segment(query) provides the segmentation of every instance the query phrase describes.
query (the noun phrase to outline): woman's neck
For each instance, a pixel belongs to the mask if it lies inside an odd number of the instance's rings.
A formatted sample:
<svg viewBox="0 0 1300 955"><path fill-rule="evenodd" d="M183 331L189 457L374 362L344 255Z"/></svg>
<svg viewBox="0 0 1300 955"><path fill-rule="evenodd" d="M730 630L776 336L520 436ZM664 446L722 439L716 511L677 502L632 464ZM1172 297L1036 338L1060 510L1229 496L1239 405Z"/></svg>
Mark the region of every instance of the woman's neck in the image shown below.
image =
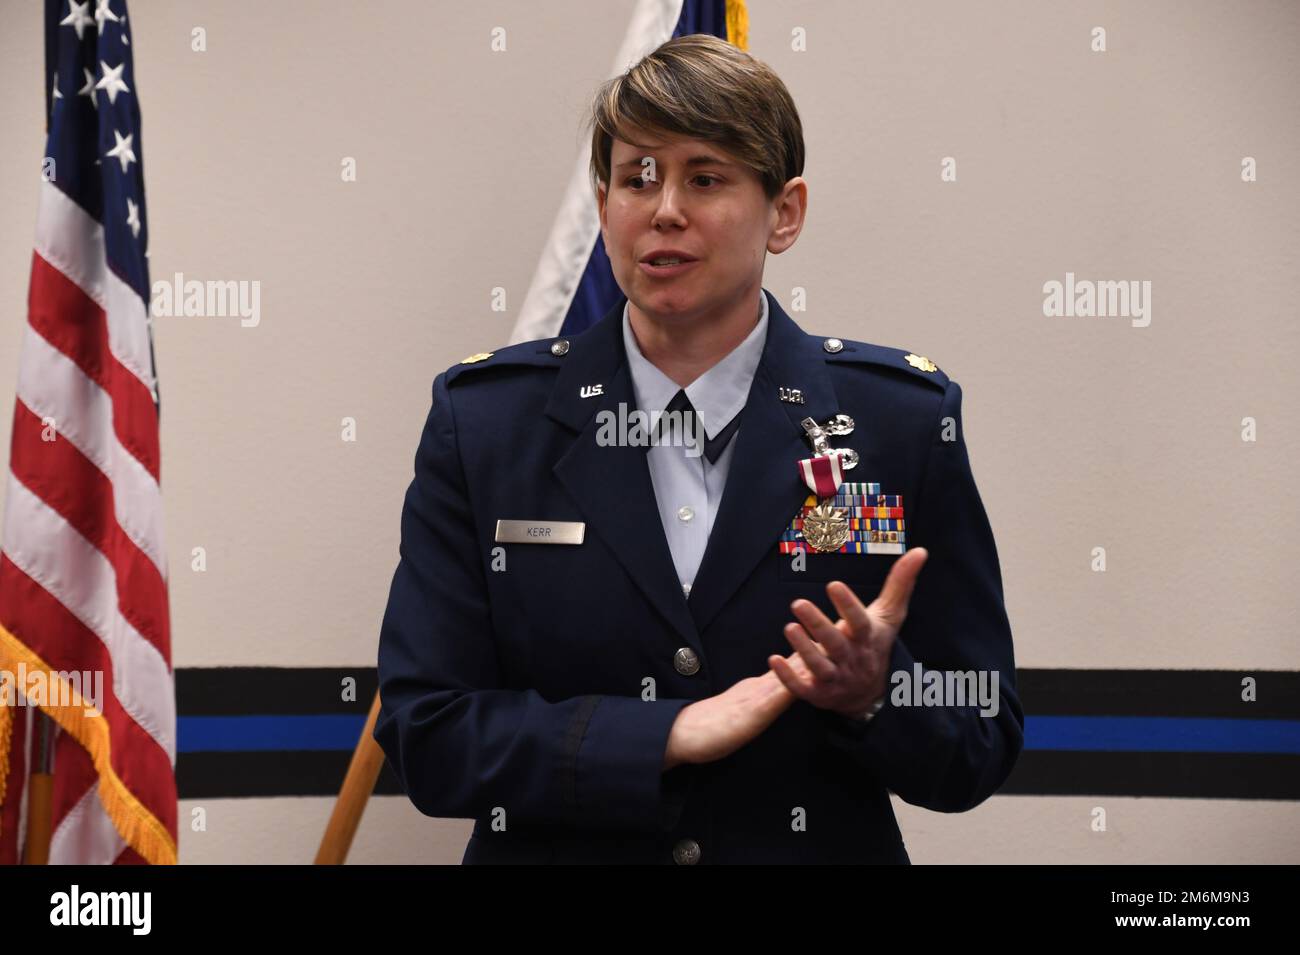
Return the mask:
<svg viewBox="0 0 1300 955"><path fill-rule="evenodd" d="M633 334L644 357L678 385L684 388L714 366L746 339L756 326L761 315L761 304L755 305L749 296L745 296L746 304L739 305L720 315L706 316L672 316L666 320L641 312L634 303L629 308L629 320Z"/></svg>

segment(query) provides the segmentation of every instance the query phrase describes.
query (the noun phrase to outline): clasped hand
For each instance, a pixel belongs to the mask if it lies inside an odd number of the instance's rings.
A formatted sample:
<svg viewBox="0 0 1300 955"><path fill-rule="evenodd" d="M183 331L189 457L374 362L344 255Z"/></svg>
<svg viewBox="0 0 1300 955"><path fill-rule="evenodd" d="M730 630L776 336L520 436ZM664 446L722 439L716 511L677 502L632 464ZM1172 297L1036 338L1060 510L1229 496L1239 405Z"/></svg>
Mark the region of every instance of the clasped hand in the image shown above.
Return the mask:
<svg viewBox="0 0 1300 955"><path fill-rule="evenodd" d="M664 763L665 770L682 763L703 763L723 758L755 738L797 699L849 716L862 714L884 695L892 646L905 620L917 576L929 555L923 547L906 552L891 568L881 592L871 604L864 606L855 593L840 580L828 583L827 593L840 616L833 624L813 602L801 598L790 605L798 621L787 624L784 633L796 652L785 658L776 653L768 657L769 670L760 676L743 679L722 693L683 707L671 728Z"/></svg>
<svg viewBox="0 0 1300 955"><path fill-rule="evenodd" d="M769 666L792 695L816 706L852 717L864 713L885 694L888 666L894 641L906 618L916 578L928 555L923 547L907 552L894 564L878 597L867 607L845 583L834 580L827 585L827 593L840 616L833 624L814 603L802 598L791 603L798 622L787 623L784 634L796 651L789 659L773 653L768 659Z"/></svg>

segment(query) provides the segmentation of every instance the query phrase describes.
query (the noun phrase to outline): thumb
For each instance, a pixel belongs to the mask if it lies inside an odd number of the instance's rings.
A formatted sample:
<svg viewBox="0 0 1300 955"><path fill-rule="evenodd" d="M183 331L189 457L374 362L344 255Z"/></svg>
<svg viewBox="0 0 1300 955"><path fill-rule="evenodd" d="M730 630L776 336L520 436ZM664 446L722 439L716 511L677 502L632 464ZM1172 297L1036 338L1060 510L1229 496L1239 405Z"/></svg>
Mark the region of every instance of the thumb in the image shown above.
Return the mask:
<svg viewBox="0 0 1300 955"><path fill-rule="evenodd" d="M887 621L896 626L900 625L907 615L908 608L919 572L928 559L928 551L924 548L915 548L906 552L891 568L879 595L874 603L876 609Z"/></svg>

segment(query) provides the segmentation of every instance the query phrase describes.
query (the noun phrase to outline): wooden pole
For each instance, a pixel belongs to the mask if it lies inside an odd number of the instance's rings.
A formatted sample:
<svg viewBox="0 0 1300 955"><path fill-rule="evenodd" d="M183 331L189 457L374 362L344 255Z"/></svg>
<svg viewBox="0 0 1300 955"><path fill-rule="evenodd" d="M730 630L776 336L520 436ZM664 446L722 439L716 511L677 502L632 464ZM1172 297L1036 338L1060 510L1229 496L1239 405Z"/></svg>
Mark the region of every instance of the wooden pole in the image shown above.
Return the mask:
<svg viewBox="0 0 1300 955"><path fill-rule="evenodd" d="M23 852L23 865L48 865L52 830L53 754L56 724L39 709L34 709L35 716L33 745L34 763L29 778L27 828Z"/></svg>
<svg viewBox="0 0 1300 955"><path fill-rule="evenodd" d="M315 859L316 865L338 865L344 863L363 814L385 760L385 755L372 736L380 707L380 698L376 692L368 718L351 760L350 765Z"/></svg>

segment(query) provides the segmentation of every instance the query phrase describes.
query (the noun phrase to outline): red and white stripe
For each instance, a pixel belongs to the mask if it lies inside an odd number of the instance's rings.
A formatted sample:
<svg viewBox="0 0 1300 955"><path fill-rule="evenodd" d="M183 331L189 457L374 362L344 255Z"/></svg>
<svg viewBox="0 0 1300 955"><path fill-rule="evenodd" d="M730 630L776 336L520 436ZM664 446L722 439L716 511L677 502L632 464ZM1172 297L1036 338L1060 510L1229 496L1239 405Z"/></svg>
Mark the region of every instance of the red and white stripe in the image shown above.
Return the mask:
<svg viewBox="0 0 1300 955"><path fill-rule="evenodd" d="M835 495L843 481L843 477L839 455L830 454L799 460L797 463L801 479L810 490L820 498L829 497Z"/></svg>
<svg viewBox="0 0 1300 955"><path fill-rule="evenodd" d="M103 716L108 725L112 771L146 812L176 841L176 722L159 465L159 431L146 302L107 266L103 227L52 184L42 183L26 328L15 407L0 562L0 623L32 653L55 670L104 672ZM52 862L90 864L140 862L142 858L122 837L98 796L99 776L87 751L69 732L60 731L55 745ZM26 775L31 769L31 719L14 724L6 802L26 799ZM19 839L27 807L20 802L0 836L0 860L7 840Z"/></svg>

